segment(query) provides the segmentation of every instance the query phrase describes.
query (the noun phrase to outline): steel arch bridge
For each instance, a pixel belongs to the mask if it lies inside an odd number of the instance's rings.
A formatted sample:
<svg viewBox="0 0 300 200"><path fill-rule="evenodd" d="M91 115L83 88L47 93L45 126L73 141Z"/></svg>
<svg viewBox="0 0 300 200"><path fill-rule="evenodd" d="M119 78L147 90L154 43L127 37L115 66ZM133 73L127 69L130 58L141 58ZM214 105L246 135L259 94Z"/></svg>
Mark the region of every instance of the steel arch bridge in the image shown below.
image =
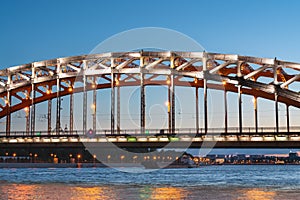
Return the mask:
<svg viewBox="0 0 300 200"><path fill-rule="evenodd" d="M26 129L21 135L33 136L36 131L35 126L36 122L35 109L37 103L48 101L48 125L47 134L51 135L51 114L52 99L57 98L56 107L56 135L60 135L60 118L61 96L70 95L70 114L68 134L72 135L75 131L73 125L74 93L83 92L83 128L82 132L87 133L87 91L93 91L93 130L96 131L96 89L111 88L111 127L108 131L112 134L117 134L122 132L120 125L120 86L139 86L141 103L140 108L140 128L139 133L145 133L145 87L149 85L166 85L168 89L168 133L174 134L176 130L175 121L175 86L195 87L196 115L195 133L208 134L211 130L208 126L208 112L207 93L208 89L224 90L225 115L225 128L217 131L227 134L232 134L232 128L228 127L227 106L227 92L233 92L238 94L238 125L237 131L240 136L244 131L242 119L243 112L242 107L242 94L254 96L255 123L254 134L258 134L257 97L275 101L275 116L274 135L280 133L278 103L286 104L287 114L286 118L287 122L286 133L290 134L289 106L300 108L300 93L289 85L298 83L300 79L300 64L296 63L273 59L227 54L200 52L162 52L142 51L140 52L116 52L60 58L11 67L0 71L0 118L6 118L6 130L2 135L11 136L11 114L22 109L26 112ZM204 127L199 127L198 88L203 88L204 116ZM117 116L114 115L117 109Z"/></svg>

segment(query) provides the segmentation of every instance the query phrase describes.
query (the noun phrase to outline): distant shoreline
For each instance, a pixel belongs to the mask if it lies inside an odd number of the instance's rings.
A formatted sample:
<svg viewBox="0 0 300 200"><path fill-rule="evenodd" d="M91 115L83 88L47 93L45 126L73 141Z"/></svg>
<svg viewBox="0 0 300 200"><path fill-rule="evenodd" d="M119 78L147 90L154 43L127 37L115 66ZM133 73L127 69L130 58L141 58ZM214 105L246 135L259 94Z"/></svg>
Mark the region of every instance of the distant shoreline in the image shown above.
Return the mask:
<svg viewBox="0 0 300 200"><path fill-rule="evenodd" d="M117 167L115 168L122 167L142 167L144 166L139 163L109 163L109 166L106 165L101 163L51 163L0 163L0 169L9 168L112 168ZM270 164L266 163L240 164L232 164L227 163L223 164L212 164L199 166L201 169L201 167L210 166L235 165L241 166L242 165L298 165L296 164L288 164L290 163L282 164Z"/></svg>

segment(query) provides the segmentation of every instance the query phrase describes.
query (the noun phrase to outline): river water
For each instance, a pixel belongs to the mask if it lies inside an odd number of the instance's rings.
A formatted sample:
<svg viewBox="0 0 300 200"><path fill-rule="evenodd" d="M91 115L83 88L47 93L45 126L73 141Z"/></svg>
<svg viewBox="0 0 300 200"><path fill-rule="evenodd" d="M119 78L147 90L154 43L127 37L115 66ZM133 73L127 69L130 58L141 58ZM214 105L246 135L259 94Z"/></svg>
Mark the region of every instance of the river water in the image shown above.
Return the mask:
<svg viewBox="0 0 300 200"><path fill-rule="evenodd" d="M128 173L108 168L60 168L38 169L29 168L19 169L0 169L0 199L29 200L61 199L84 200L126 199L131 200L139 199L143 200L150 199L176 200L183 199L205 199L246 200L250 199L257 200L286 199L300 199L300 166L294 165L251 165L245 166L239 165L225 165L223 166L208 166L199 168L187 169L163 169L146 173Z"/></svg>

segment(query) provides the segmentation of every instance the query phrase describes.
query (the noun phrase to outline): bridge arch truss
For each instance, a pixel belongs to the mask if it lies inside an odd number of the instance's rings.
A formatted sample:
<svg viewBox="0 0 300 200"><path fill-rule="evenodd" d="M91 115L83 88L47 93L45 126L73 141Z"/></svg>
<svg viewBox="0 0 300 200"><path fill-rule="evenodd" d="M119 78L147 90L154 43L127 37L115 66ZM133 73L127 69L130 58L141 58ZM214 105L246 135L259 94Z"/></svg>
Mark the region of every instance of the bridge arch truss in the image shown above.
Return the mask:
<svg viewBox="0 0 300 200"><path fill-rule="evenodd" d="M207 89L224 90L225 116L224 114L225 124L224 133L228 131L227 106L227 92L234 92L238 94L239 132L243 133L242 110L242 94L252 95L254 99L255 123L255 130L258 131L257 107L257 98L265 98L275 102L275 130L279 132L278 102L285 103L287 110L287 132L289 132L289 106L300 108L300 92L288 86L300 81L300 64L273 59L227 54L200 52L142 52L116 52L60 58L11 67L0 71L0 118L6 117L6 127L5 132L8 137L11 132L11 113L24 109L26 113L26 135L32 135L35 131L36 118L35 104L48 101L48 133L51 134L51 114L52 99L56 99L56 133L59 134L60 124L60 118L61 96L70 95L70 133L72 133L74 120L73 111L74 106L73 93L83 92L83 132L86 132L87 114L87 91L93 91L93 129L96 130L96 89L111 88L111 103L110 107L111 113L111 133L120 133L120 87L127 86L139 86L141 103L140 108L140 130L142 134L145 130L146 121L145 114L145 86L150 85L164 85L168 86L169 109L168 114L168 133L174 133L175 127L175 86L195 87L196 133L199 129L198 89L203 87L204 117L204 133L208 133L208 114ZM164 76L165 80L155 79L159 76ZM260 81L267 77L270 82ZM193 81L185 80L184 77L192 78ZM81 86L76 86L79 81Z"/></svg>

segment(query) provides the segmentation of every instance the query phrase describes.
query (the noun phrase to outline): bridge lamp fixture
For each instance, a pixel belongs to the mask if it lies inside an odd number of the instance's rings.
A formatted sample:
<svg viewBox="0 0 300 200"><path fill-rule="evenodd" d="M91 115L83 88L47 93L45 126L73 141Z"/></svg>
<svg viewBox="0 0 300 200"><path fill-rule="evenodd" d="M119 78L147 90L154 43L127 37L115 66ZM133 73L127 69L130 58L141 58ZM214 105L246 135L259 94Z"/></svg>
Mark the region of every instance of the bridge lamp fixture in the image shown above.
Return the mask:
<svg viewBox="0 0 300 200"><path fill-rule="evenodd" d="M95 104L91 104L91 108L93 112L95 112L96 108L96 105ZM94 114L95 114L96 113L94 113Z"/></svg>
<svg viewBox="0 0 300 200"><path fill-rule="evenodd" d="M170 86L170 81L168 77L166 82L168 86L169 84Z"/></svg>
<svg viewBox="0 0 300 200"><path fill-rule="evenodd" d="M170 103L171 102L167 101L166 100L165 105L168 109L168 112L170 112Z"/></svg>
<svg viewBox="0 0 300 200"><path fill-rule="evenodd" d="M222 86L223 84L225 86L227 83L224 79L222 82Z"/></svg>
<svg viewBox="0 0 300 200"><path fill-rule="evenodd" d="M26 114L29 112L29 107L25 107L24 110Z"/></svg>
<svg viewBox="0 0 300 200"><path fill-rule="evenodd" d="M13 153L13 157L16 157L16 153Z"/></svg>
<svg viewBox="0 0 300 200"><path fill-rule="evenodd" d="M52 91L48 89L46 92L47 95L48 93L48 96L51 92Z"/></svg>
<svg viewBox="0 0 300 200"><path fill-rule="evenodd" d="M68 89L69 92L72 92L73 90L72 86L71 88L70 86Z"/></svg>
<svg viewBox="0 0 300 200"><path fill-rule="evenodd" d="M81 157L80 153L79 155L78 153L77 158L80 159Z"/></svg>
<svg viewBox="0 0 300 200"><path fill-rule="evenodd" d="M119 158L122 160L124 160L125 156L123 155Z"/></svg>
<svg viewBox="0 0 300 200"><path fill-rule="evenodd" d="M119 79L117 78L115 78L115 83L118 87L119 83Z"/></svg>
<svg viewBox="0 0 300 200"><path fill-rule="evenodd" d="M197 84L198 83L198 79L196 78L194 78L194 83Z"/></svg>

